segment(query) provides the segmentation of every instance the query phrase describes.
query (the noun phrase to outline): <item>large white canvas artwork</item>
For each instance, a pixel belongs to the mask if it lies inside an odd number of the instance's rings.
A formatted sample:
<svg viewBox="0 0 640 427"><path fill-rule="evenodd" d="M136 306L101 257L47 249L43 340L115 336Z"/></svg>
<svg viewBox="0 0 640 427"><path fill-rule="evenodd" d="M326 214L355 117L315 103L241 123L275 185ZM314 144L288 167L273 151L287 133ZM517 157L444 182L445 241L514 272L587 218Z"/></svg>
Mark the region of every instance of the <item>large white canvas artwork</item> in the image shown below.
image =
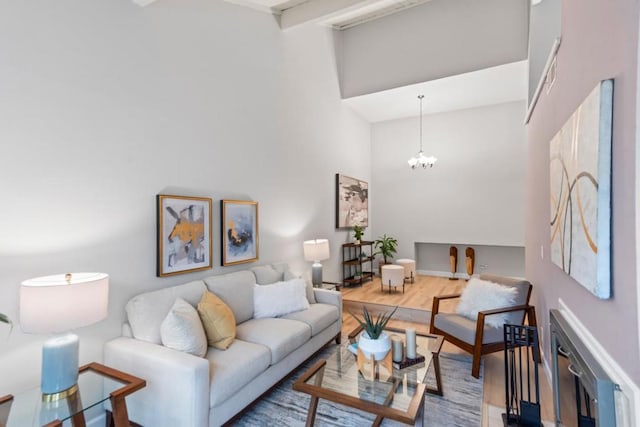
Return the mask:
<svg viewBox="0 0 640 427"><path fill-rule="evenodd" d="M579 283L599 298L606 299L611 297L610 251L611 191L611 144L612 120L613 80L604 80L597 85L572 115L550 142L550 204L551 210L550 227L551 245L550 252L551 260Z"/></svg>

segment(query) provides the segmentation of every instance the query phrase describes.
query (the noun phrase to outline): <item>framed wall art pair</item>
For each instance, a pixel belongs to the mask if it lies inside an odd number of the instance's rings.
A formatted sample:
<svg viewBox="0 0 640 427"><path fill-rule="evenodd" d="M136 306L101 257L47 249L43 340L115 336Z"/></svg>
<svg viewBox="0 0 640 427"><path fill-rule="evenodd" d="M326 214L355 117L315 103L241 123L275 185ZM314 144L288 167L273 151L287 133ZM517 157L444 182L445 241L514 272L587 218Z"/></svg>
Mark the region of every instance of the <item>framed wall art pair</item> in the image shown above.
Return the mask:
<svg viewBox="0 0 640 427"><path fill-rule="evenodd" d="M157 275L161 277L209 269L213 267L212 198L166 195L157 195ZM250 262L258 260L258 201L221 200L221 243L222 265L226 266Z"/></svg>

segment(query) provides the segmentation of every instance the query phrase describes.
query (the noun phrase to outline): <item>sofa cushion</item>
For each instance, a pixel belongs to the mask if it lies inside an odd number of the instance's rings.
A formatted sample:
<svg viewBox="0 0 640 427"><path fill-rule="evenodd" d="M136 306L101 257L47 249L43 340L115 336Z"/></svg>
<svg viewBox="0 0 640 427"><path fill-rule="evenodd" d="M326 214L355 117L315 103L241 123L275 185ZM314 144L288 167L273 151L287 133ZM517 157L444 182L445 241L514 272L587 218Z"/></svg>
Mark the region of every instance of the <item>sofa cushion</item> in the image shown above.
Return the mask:
<svg viewBox="0 0 640 427"><path fill-rule="evenodd" d="M294 320L278 318L265 318L263 319L252 319L238 325L236 334L237 338L241 340L263 345L269 348L271 353L271 365L276 364L311 338L311 327L305 323Z"/></svg>
<svg viewBox="0 0 640 427"><path fill-rule="evenodd" d="M270 350L262 345L251 343L236 339L226 351L210 348L206 356L210 363L210 406L212 407L222 403L269 367L271 359Z"/></svg>
<svg viewBox="0 0 640 427"><path fill-rule="evenodd" d="M314 336L321 332L339 319L339 312L337 307L332 305L315 303L309 306L309 309L288 314L281 318L300 321L305 323L311 327L311 335Z"/></svg>
<svg viewBox="0 0 640 427"><path fill-rule="evenodd" d="M226 350L231 344L235 338L236 326L235 318L232 311L221 299L211 292L207 291L203 293L202 298L198 304L197 310L203 325L209 345L222 350Z"/></svg>
<svg viewBox="0 0 640 427"><path fill-rule="evenodd" d="M275 263L271 265L253 267L252 270L256 276L256 282L260 285L270 284L281 281L288 281L302 277L291 272L287 263ZM306 293L307 299L310 304L316 303L315 297L312 284L308 281L306 281Z"/></svg>
<svg viewBox="0 0 640 427"><path fill-rule="evenodd" d="M282 281L283 279L284 272L276 270L273 266L269 265L260 266L252 267L251 270L256 276L256 283L260 285L264 285Z"/></svg>
<svg viewBox="0 0 640 427"><path fill-rule="evenodd" d="M308 309L309 305L306 295L306 285L302 279L295 279L285 282L278 282L268 285L255 285L254 294L254 318L276 317L288 314L294 312Z"/></svg>
<svg viewBox="0 0 640 427"><path fill-rule="evenodd" d="M476 321L453 313L440 313L435 316L434 322L434 326L454 336L471 345L475 344ZM498 328L485 325L483 333L483 344L503 341L503 327Z"/></svg>
<svg viewBox="0 0 640 427"><path fill-rule="evenodd" d="M310 304L314 304L317 302L315 297L314 290L312 283L308 281L305 281L306 285L306 295L307 299ZM302 276L296 275L287 269L284 273L283 280L287 281L298 278L302 278Z"/></svg>
<svg viewBox="0 0 640 427"><path fill-rule="evenodd" d="M127 304L125 308L130 326L135 338L157 344L161 344L160 326L172 306L178 297L182 298L193 306L197 304L206 288L205 284L200 280L184 284L138 295L131 299Z"/></svg>
<svg viewBox="0 0 640 427"><path fill-rule="evenodd" d="M201 357L205 355L207 351L207 340L204 329L199 316L195 308L183 299L178 297L161 324L161 339L164 346Z"/></svg>
<svg viewBox="0 0 640 427"><path fill-rule="evenodd" d="M234 314L237 323L241 323L253 317L253 289L256 282L254 273L248 271L241 271L218 276L211 276L204 279L207 288L221 299L230 307Z"/></svg>

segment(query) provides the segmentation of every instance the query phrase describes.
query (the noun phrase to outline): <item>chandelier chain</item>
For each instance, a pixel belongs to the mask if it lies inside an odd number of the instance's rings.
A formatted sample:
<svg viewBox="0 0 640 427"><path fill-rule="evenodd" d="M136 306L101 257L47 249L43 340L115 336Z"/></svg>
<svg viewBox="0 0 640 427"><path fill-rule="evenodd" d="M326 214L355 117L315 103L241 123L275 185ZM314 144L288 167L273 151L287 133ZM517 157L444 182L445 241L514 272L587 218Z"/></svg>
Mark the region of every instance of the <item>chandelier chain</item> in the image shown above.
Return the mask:
<svg viewBox="0 0 640 427"><path fill-rule="evenodd" d="M419 95L418 97L420 101L420 128L419 126L420 132L420 152L423 152L423 101L424 95Z"/></svg>

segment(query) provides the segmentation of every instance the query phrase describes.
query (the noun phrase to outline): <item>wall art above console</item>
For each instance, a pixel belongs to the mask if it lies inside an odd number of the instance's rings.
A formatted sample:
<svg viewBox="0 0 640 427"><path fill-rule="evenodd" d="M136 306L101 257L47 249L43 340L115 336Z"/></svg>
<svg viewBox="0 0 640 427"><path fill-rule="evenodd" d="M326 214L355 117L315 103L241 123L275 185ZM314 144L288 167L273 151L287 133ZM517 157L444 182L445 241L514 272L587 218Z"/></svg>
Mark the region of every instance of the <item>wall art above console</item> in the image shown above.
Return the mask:
<svg viewBox="0 0 640 427"><path fill-rule="evenodd" d="M367 181L362 180L346 176L347 175L336 174L336 228L349 228L358 225L368 227L368 185Z"/></svg>

